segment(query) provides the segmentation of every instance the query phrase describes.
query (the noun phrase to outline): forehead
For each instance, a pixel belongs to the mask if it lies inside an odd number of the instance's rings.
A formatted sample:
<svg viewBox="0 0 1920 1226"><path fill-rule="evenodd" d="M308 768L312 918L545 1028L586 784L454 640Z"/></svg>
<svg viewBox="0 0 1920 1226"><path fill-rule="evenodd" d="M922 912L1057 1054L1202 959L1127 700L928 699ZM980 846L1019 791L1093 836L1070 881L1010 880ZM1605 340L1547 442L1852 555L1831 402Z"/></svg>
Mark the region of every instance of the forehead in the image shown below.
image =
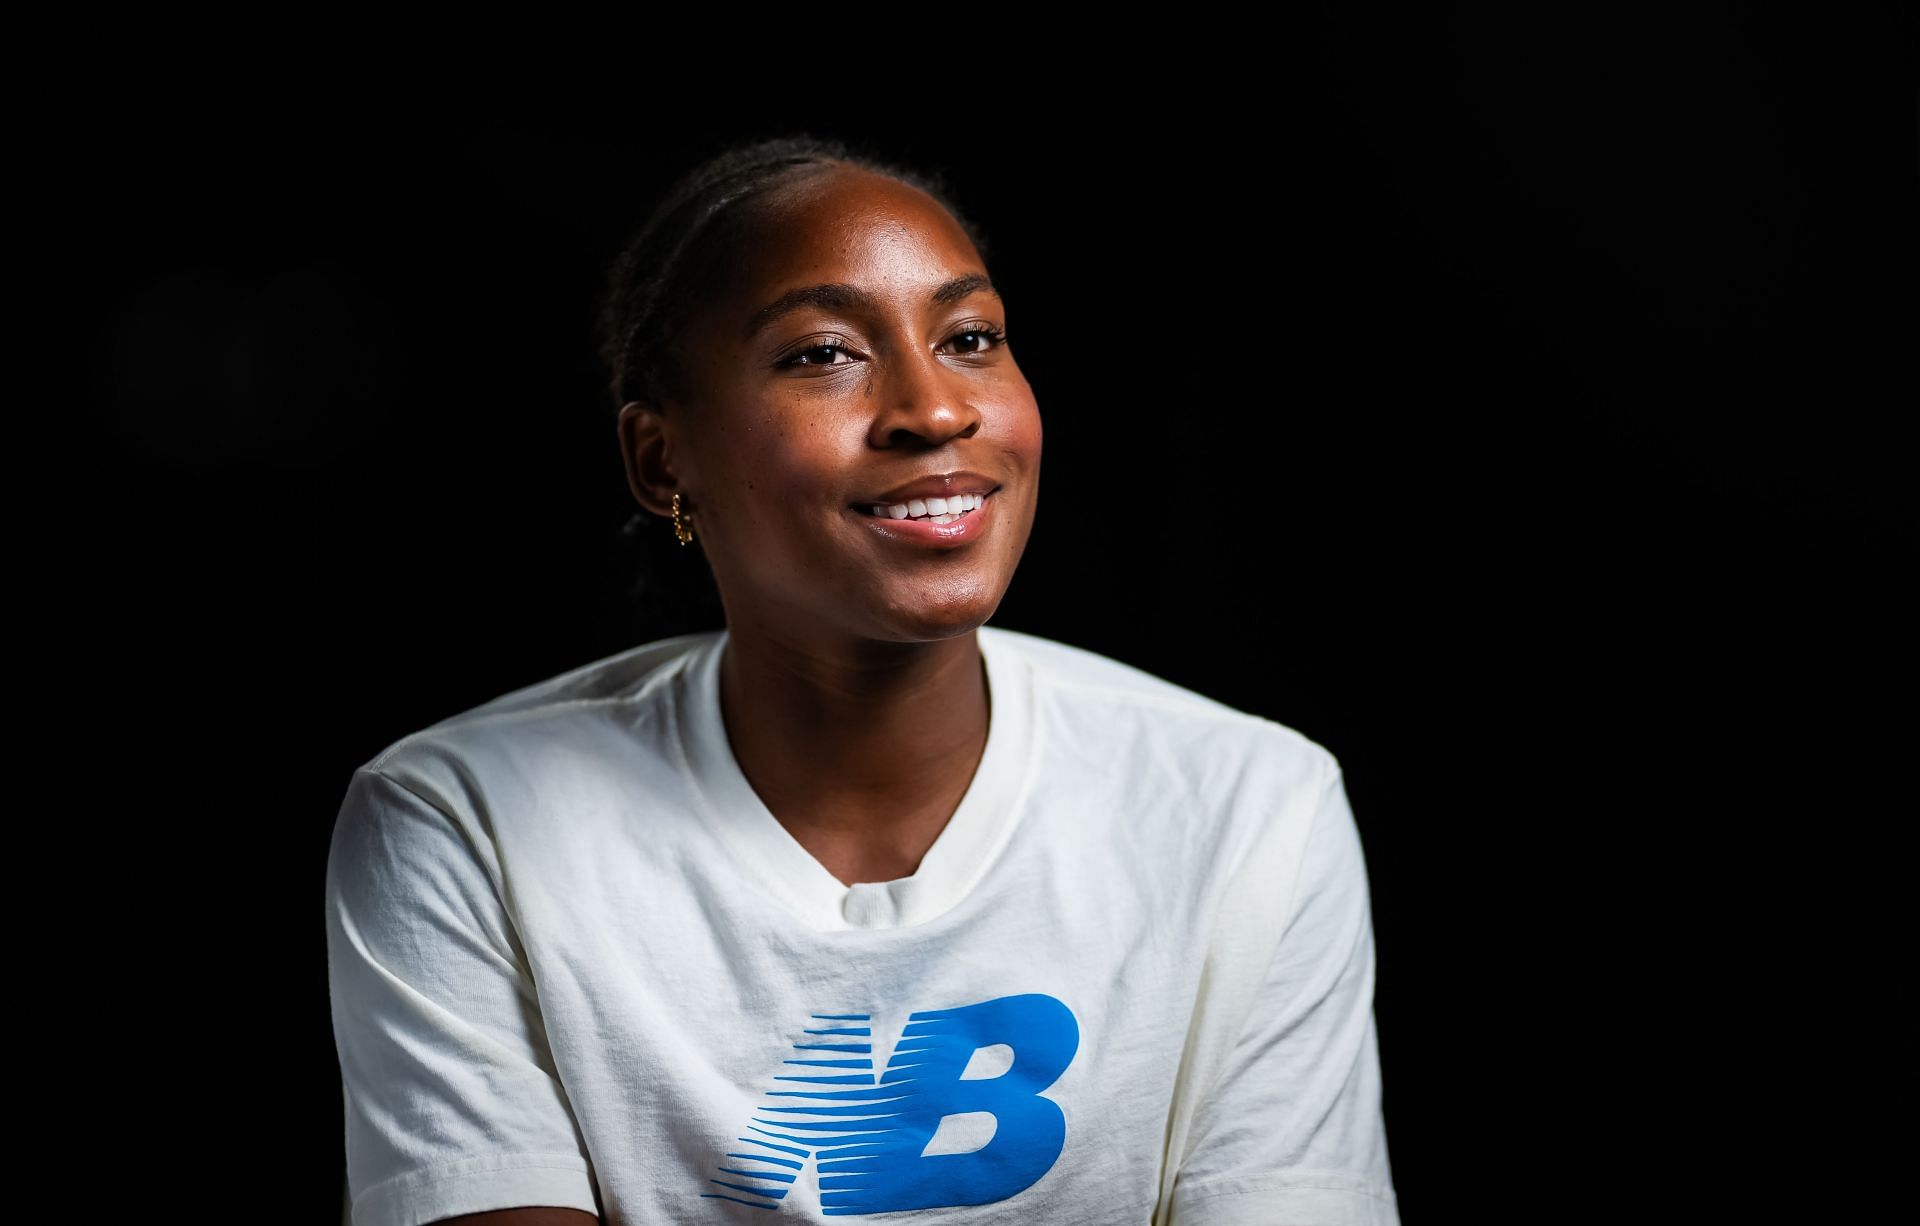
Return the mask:
<svg viewBox="0 0 1920 1226"><path fill-rule="evenodd" d="M877 293L925 293L960 272L982 270L981 261L965 231L937 200L911 185L859 168L833 167L803 177L769 191L751 212L739 241L733 284L750 296L766 297L792 285L837 281L863 284Z"/></svg>

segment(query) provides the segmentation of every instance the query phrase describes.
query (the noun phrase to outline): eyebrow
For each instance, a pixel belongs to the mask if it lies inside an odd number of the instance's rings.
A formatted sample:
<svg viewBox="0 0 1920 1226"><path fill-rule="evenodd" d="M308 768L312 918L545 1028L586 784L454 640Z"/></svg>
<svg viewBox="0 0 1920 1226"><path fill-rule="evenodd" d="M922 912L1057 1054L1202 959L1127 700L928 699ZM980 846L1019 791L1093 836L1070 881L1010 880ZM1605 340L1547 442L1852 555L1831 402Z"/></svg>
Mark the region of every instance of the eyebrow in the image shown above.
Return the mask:
<svg viewBox="0 0 1920 1226"><path fill-rule="evenodd" d="M840 312L878 311L878 303L872 296L855 286L845 283L823 283L787 291L755 313L748 323L742 338L747 340L785 314L808 307ZM933 290L930 300L934 306L945 306L977 292L986 292L998 298L998 293L985 273L968 273L950 279Z"/></svg>

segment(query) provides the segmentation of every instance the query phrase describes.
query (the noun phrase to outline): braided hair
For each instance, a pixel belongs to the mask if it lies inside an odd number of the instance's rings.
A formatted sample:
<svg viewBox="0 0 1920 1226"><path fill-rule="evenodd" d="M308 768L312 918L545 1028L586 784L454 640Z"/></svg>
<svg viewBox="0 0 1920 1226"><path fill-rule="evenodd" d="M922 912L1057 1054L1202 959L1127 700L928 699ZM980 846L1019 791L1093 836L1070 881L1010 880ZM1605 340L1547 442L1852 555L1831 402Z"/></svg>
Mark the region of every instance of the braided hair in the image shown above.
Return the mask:
<svg viewBox="0 0 1920 1226"><path fill-rule="evenodd" d="M855 167L883 175L926 192L952 215L985 261L986 237L950 198L943 173L901 165L843 140L802 133L740 142L723 149L678 178L611 262L595 320L599 355L609 373L608 389L616 418L623 405L636 400L655 405L688 398L687 364L678 348L686 325L697 313L703 295L725 283L726 262L753 216L752 205L774 188L837 165ZM681 549L659 518L636 509L621 531L643 554L632 590L645 626L660 636L719 626L725 619L709 568L686 559L698 549Z"/></svg>

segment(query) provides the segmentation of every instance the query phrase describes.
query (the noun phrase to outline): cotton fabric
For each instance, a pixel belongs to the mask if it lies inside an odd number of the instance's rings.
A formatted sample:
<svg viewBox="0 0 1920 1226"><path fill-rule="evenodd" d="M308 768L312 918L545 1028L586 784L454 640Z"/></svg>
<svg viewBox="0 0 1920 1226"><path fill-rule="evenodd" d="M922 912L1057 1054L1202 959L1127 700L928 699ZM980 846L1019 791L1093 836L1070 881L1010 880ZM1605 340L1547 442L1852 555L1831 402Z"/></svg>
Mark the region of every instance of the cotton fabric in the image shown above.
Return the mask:
<svg viewBox="0 0 1920 1226"><path fill-rule="evenodd" d="M578 1207L609 1223L908 1220L932 1223L1397 1226L1372 1006L1375 963L1365 863L1338 760L1310 738L1099 654L1035 635L985 625L976 632L991 703L986 749L964 798L913 876L845 886L784 830L742 774L725 734L717 681L727 630L653 641L516 691L398 739L353 772L331 836L325 895L332 1019L345 1096L349 1195L356 1226L416 1226L453 1215L528 1205Z"/></svg>

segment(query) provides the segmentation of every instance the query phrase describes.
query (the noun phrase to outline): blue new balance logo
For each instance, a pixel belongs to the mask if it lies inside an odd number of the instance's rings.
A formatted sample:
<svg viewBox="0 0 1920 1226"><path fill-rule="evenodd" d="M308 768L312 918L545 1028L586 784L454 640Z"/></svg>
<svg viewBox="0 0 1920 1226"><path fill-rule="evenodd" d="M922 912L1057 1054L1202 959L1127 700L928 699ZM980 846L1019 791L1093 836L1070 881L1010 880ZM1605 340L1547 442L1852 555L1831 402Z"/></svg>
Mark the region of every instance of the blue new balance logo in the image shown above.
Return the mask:
<svg viewBox="0 0 1920 1226"><path fill-rule="evenodd" d="M846 1216L991 1203L1013 1197L1033 1185L1054 1165L1066 1142L1065 1116L1058 1104L1040 1095L1070 1066L1079 1044L1078 1022L1065 1004L1049 995L1027 994L911 1014L883 1072L875 1073L873 1016L868 1013L814 1013L782 1075L740 1140L744 1149L728 1152L704 1196L777 1211L813 1161L823 1216Z"/></svg>

